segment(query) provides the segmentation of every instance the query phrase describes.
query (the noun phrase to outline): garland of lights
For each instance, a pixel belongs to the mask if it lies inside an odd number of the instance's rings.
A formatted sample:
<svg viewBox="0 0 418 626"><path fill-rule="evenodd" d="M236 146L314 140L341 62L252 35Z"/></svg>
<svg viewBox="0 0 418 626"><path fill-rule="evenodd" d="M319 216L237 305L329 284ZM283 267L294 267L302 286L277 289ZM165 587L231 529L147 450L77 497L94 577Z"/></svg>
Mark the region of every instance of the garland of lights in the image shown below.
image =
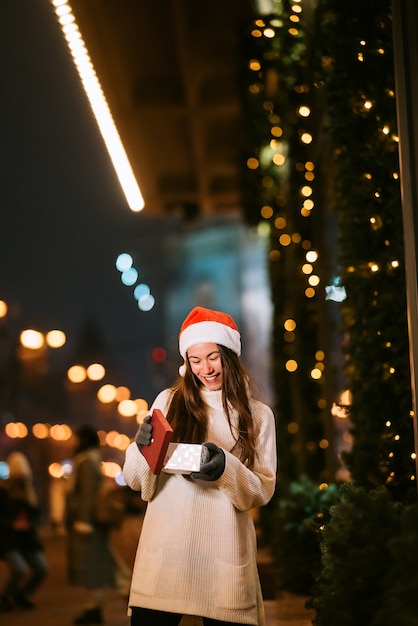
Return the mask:
<svg viewBox="0 0 418 626"><path fill-rule="evenodd" d="M277 393L279 455L282 474L291 480L303 472L317 478L323 477L324 463L323 451L330 445L323 433L323 413L327 405L323 392L325 351L318 339L318 293L323 292L319 271L320 263L319 244L313 222L315 210L315 139L313 131L313 90L307 64L310 42L304 26L303 6L300 0L288 3L277 3L275 14L256 19L252 25L248 45L248 91L246 102L249 120L256 120L250 127L247 169L244 193L247 221L269 227L271 236L270 263L271 285L274 305L273 332L274 384Z"/></svg>
<svg viewBox="0 0 418 626"><path fill-rule="evenodd" d="M406 310L402 216L399 184L398 143L396 124L396 102L394 84L390 2L378 0L366 3L358 1L345 6L335 0L321 0L318 23L322 25L321 38L322 43L320 73L329 113L329 131L332 135L337 172L335 208L340 215L340 239L339 258L341 269L341 280L347 291L347 300L342 304L343 328L345 335L346 372L353 398L351 411L354 439L353 450L346 456L354 481L368 488L384 484L400 499L407 497L415 478Z"/></svg>
<svg viewBox="0 0 418 626"><path fill-rule="evenodd" d="M327 279L321 265L327 247L319 235L324 209L317 200L327 197L328 207L339 218L338 273L333 286L349 296L341 305L345 373L353 403L350 410L354 443L351 453L344 456L354 481L369 488L384 484L399 498L405 497L415 480L403 252L390 13L390 1L374 0L366 4L358 0L345 6L336 0L321 0L314 19L306 20L301 0L274 2L274 13L255 20L248 45L247 105L249 125L247 170L244 182L247 221L252 224L269 224L271 233L270 267L274 314L273 335L275 387L278 395L279 443L282 472L290 479L311 467L299 464L305 450L315 452L328 445L320 427L321 412L328 405L323 393L325 347L318 344L318 316L321 287ZM332 140L326 182L318 175L321 146L327 138ZM321 113L326 109L328 116L325 127Z"/></svg>

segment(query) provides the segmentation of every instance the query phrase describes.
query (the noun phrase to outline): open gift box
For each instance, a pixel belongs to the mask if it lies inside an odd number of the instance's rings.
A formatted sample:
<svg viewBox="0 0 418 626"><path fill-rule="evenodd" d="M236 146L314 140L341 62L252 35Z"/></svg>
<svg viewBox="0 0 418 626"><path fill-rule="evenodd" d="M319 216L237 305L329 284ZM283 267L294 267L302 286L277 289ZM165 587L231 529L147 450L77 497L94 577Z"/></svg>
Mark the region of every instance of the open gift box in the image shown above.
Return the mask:
<svg viewBox="0 0 418 626"><path fill-rule="evenodd" d="M202 459L203 446L199 444L175 443L170 443L168 447L164 461L163 471L169 473L174 473L189 474L200 470Z"/></svg>

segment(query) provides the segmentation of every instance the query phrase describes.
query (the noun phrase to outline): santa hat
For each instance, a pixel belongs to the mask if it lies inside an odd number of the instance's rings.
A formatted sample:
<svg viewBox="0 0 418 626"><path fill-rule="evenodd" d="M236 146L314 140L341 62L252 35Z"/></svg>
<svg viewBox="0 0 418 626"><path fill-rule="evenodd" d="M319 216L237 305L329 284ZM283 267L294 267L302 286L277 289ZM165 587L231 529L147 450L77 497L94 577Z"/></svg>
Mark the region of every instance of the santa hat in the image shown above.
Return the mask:
<svg viewBox="0 0 418 626"><path fill-rule="evenodd" d="M215 343L221 345L230 349L239 356L241 352L241 340L239 331L232 317L225 313L201 307L195 307L189 314L184 321L181 327L179 335L179 350L182 357L186 359L187 351L191 346L202 343ZM184 365L180 369L180 374L184 376Z"/></svg>

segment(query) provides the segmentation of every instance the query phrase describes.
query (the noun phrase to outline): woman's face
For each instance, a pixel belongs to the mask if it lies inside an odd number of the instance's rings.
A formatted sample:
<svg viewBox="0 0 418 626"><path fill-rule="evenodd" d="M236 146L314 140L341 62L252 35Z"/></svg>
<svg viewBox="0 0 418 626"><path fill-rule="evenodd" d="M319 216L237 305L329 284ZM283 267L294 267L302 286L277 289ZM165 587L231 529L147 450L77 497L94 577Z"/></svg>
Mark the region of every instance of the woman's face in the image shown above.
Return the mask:
<svg viewBox="0 0 418 626"><path fill-rule="evenodd" d="M187 354L190 366L193 373L206 388L210 390L220 390L222 387L222 367L221 358L218 345L214 343L203 343L192 346L188 349Z"/></svg>

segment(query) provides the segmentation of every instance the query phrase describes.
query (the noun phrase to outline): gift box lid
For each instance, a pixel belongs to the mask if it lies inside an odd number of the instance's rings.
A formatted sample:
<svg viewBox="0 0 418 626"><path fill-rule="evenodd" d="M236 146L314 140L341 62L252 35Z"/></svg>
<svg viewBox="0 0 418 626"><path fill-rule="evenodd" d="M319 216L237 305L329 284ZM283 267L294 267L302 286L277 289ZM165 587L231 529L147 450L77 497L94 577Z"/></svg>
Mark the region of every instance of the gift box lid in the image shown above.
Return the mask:
<svg viewBox="0 0 418 626"><path fill-rule="evenodd" d="M154 409L152 413L152 418L150 423L152 427L152 436L151 443L147 446L143 446L141 451L147 462L153 474L158 475L161 473L169 443L170 443L173 436L173 430L163 414L159 409Z"/></svg>

